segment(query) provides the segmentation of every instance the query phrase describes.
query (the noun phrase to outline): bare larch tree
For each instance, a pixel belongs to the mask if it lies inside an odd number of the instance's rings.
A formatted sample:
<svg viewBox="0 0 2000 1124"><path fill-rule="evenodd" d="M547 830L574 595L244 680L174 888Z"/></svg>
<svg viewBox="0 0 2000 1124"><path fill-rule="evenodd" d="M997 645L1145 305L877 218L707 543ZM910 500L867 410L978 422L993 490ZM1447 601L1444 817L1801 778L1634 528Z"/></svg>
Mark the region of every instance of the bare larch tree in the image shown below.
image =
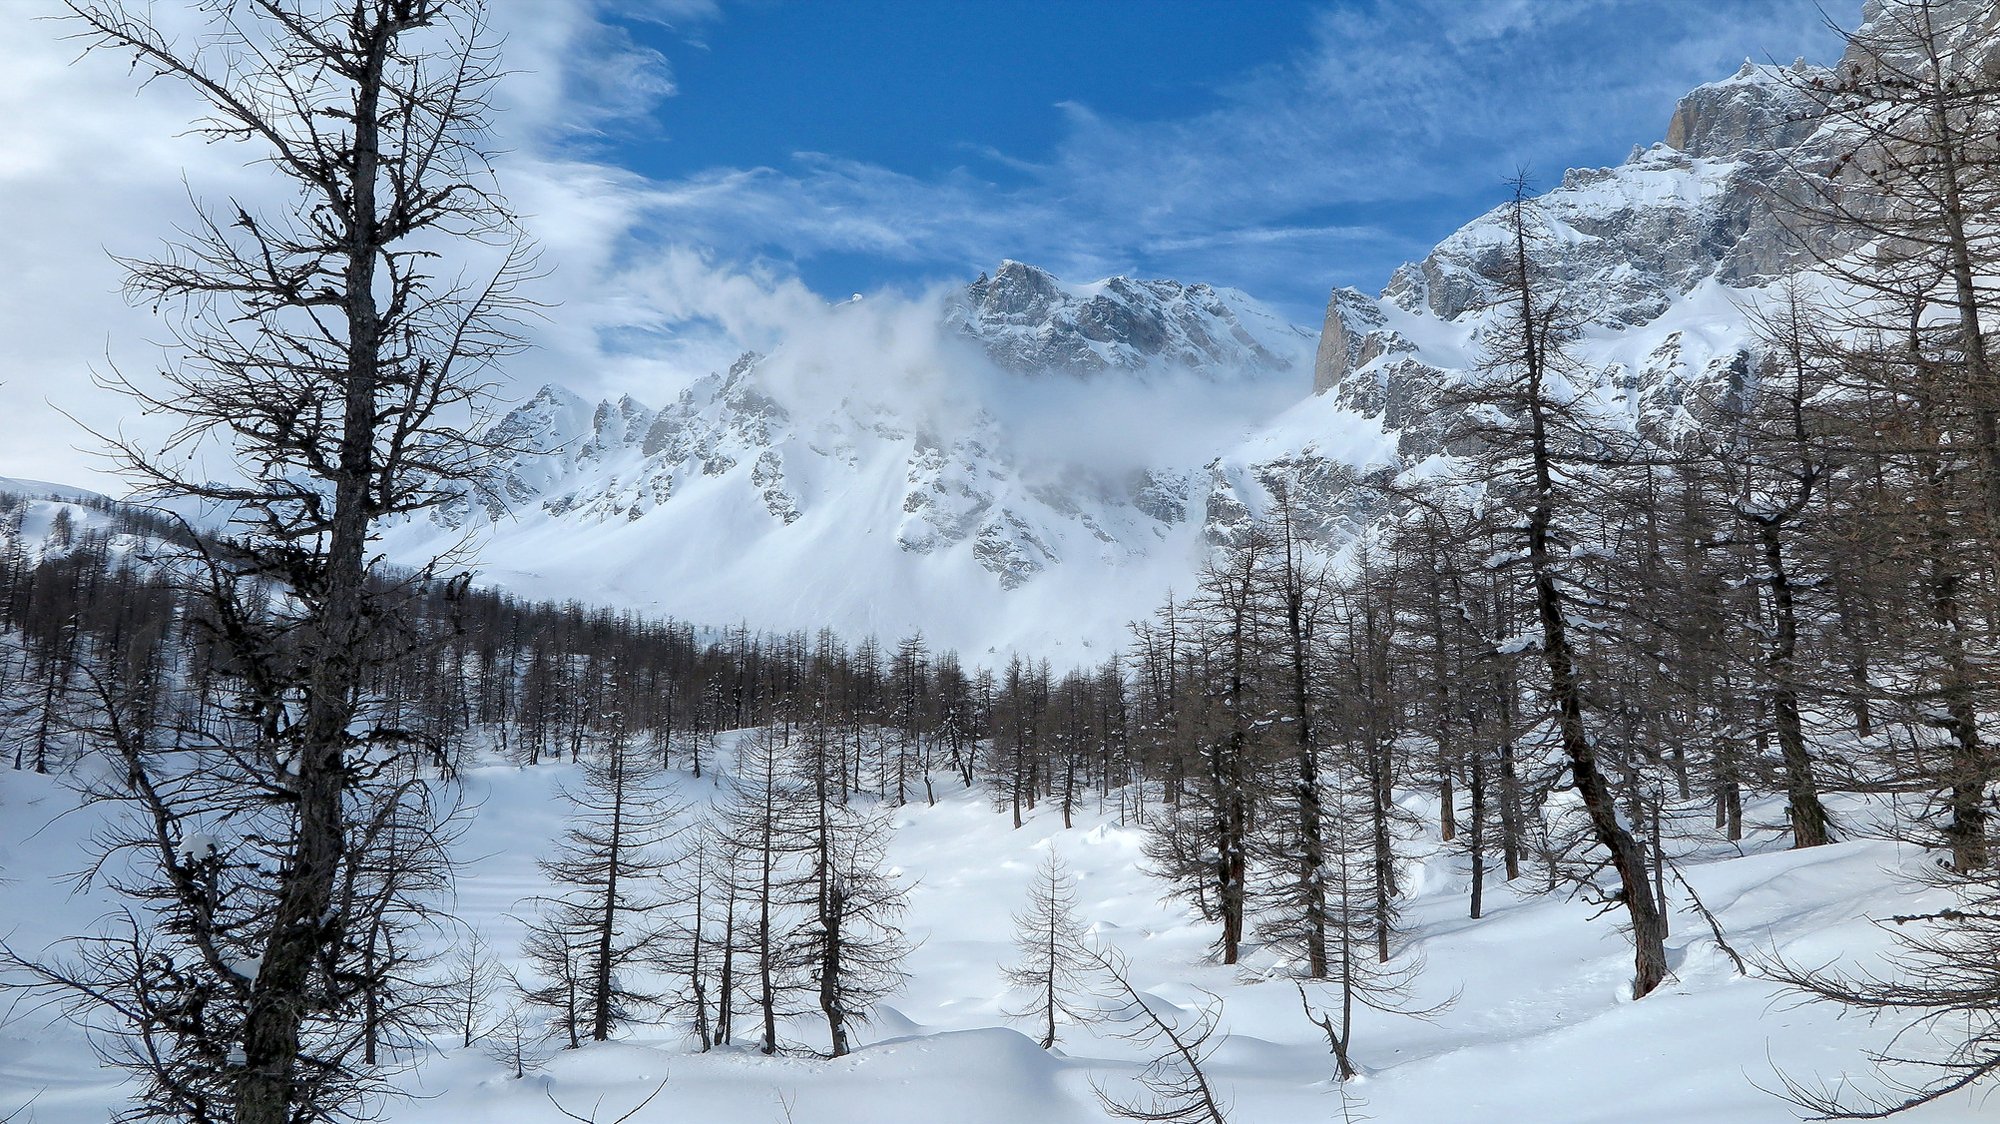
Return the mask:
<svg viewBox="0 0 2000 1124"><path fill-rule="evenodd" d="M417 777L420 747L373 709L362 689L368 668L406 645L393 604L409 594L373 566L368 546L381 520L436 504L474 475L485 451L474 434L490 365L519 346L513 327L532 260L494 186L482 146L497 58L477 0L227 0L199 6L200 33L180 37L156 25L153 6L112 0L68 0L68 25L84 50L128 61L141 80L183 86L204 106L195 133L245 147L285 193L271 208L236 200L203 206L157 257L125 259L131 299L170 314L168 359L156 378L106 377L145 411L177 420L163 446L120 435L111 451L144 494L217 503L232 520L193 578L209 606L201 615L233 683L230 723L148 737L112 736L137 829L125 837L147 869L124 886L136 896L126 933L86 944L49 982L70 985L79 1013L127 1044L120 1056L144 1082L130 1117L282 1124L355 1115L371 1082L352 1057L377 925L349 911L399 894L353 892L384 868L369 851L433 814ZM484 264L450 267L469 253Z"/></svg>

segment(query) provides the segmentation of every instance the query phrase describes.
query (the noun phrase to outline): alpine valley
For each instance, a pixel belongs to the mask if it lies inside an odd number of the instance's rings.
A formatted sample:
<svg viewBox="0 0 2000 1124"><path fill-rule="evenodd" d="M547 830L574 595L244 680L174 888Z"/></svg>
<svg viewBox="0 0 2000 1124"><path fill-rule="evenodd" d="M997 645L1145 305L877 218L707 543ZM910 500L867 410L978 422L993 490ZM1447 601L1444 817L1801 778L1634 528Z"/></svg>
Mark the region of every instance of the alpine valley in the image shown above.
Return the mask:
<svg viewBox="0 0 2000 1124"><path fill-rule="evenodd" d="M706 0L48 0L58 32L0 2L1 76L26 140L0 146L0 201L127 188L162 159L189 171L161 257L114 259L165 354L142 373L116 341L95 384L126 498L87 492L17 419L0 485L0 1123L839 1124L1494 1124L1766 1124L1795 1119L1990 1120L2000 1036L2000 0L1869 0L1812 39L1813 0L1152 5L1128 36L1055 34L1116 4L740 4ZM1426 92L1391 66L1437 47L1461 109L1550 61L1570 100L1515 99L1485 140L1532 149L1609 90L1658 90L1657 123L1621 163L1477 190L1495 204L1409 263L1486 153L1380 157L1436 179L1335 198L1383 144L1321 145L1293 183L1213 176L1196 152L1209 74L1275 84L1219 129L1261 169L1271 137L1318 139L1292 106L1357 122ZM1062 101L1064 135L1116 132L1130 164L1044 152L1011 133L960 165L962 124L1008 100L1135 74L1173 105L1140 122ZM1219 285L991 259L1204 262L1284 288L1293 256L1360 237L1328 217L1416 221L1425 233L1368 265L1383 289L1321 288L1361 260L1310 262L1288 304ZM40 235L111 239L124 215L104 206L66 231L28 216L0 238L0 314L48 308ZM944 171L828 145L771 162L735 146L746 110L790 146L821 125L923 136ZM243 202L128 109L173 89L157 112L237 160ZM942 97L889 104L912 74L884 40L921 50ZM53 366L0 330L5 395ZM1306 16L1341 78L1324 88L1295 63ZM1779 25L1809 61L1729 64ZM1128 248L1183 225L1206 239L1171 259ZM1648 51L1642 83L1604 80ZM881 289L830 302L830 278Z"/></svg>

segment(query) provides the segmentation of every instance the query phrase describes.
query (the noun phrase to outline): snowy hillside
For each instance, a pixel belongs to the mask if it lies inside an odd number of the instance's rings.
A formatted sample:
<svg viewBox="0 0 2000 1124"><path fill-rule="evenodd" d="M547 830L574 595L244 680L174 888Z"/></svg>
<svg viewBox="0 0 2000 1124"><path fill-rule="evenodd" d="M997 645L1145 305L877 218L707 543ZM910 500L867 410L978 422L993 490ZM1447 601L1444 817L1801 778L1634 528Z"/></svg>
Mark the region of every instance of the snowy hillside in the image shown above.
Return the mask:
<svg viewBox="0 0 2000 1124"><path fill-rule="evenodd" d="M1263 977L1274 965L1268 952L1253 952L1240 972L1209 962L1212 927L1161 900L1161 886L1139 871L1140 829L1087 807L1071 830L1046 806L1018 833L978 795L954 790L898 811L890 862L913 889L907 928L919 941L904 989L875 1010L858 1052L843 1060L762 1056L745 1046L699 1055L681 1035L653 1030L556 1056L545 1072L515 1082L484 1051L443 1044L386 1119L396 1123L559 1120L550 1099L610 1121L667 1082L640 1120L792 1121L798 1124L999 1124L1103 1122L1091 1084L1121 1092L1140 1062L1116 1023L1064 1028L1057 1051L1037 1050L999 973L1014 958L1008 914L1021 905L1036 863L1053 847L1080 876L1080 910L1098 940L1132 957L1134 981L1157 1011L1184 1023L1214 994L1224 1005L1213 1075L1235 1106L1231 1119L1286 1124L1344 1119L1322 1036L1302 1015L1291 979ZM1782 1072L1807 1080L1837 1081L1888 1030L1797 1003L1767 983L1740 976L1678 890L1670 946L1675 977L1661 994L1629 1002L1629 950L1616 928L1578 901L1489 890L1487 920L1466 923L1463 861L1442 854L1434 837L1413 840L1406 869L1421 1005L1457 1000L1431 1021L1364 1011L1355 1042L1366 1077L1348 1087L1354 1113L1385 1122L1538 1120L1558 1124L1781 1124L1796 1113L1772 1093ZM1814 962L1871 956L1887 939L1868 919L1917 907L1895 875L1925 859L1887 844L1862 842L1786 853L1781 831L1761 830L1739 852L1710 840L1682 858L1682 870L1740 951ZM549 889L534 862L564 825L554 787L571 769L492 766L470 775L467 796L481 808L456 848L463 863L455 912L505 957L515 957L532 897ZM112 900L71 891L69 876L100 818L53 779L0 770L0 878L6 881L5 941L28 952L101 916ZM76 1028L19 1011L0 1033L0 1117L33 1102L22 1120L58 1124L101 1120L119 1095L112 1072L77 1064L89 1051ZM1984 1120L1978 1100L1963 1098L1909 1115L1911 1121ZM677 788L699 801L714 797L717 782L678 775ZM788 1033L807 1043L821 1030L802 1019ZM1752 819L1782 818L1773 806L1752 811Z"/></svg>

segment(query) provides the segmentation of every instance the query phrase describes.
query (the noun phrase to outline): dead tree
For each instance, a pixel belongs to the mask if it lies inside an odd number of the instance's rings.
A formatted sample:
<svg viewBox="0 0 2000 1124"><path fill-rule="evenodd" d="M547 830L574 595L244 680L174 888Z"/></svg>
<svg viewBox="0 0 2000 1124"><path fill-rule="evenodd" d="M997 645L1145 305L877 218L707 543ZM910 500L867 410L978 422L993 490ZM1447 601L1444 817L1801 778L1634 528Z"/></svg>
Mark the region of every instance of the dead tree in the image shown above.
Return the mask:
<svg viewBox="0 0 2000 1124"><path fill-rule="evenodd" d="M537 1028L526 1008L518 1001L510 1002L482 1042L488 1056L504 1065L513 1079L519 1080L542 1067L547 1059L543 1043L547 1035Z"/></svg>
<svg viewBox="0 0 2000 1124"><path fill-rule="evenodd" d="M1861 969L1830 965L1805 967L1773 959L1757 965L1763 974L1792 986L1809 999L1849 1010L1897 1028L1888 1045L1869 1054L1875 1073L1874 1087L1847 1077L1831 1088L1794 1075L1781 1075L1789 1098L1819 1119L1882 1119L1978 1086L1990 1086L2000 1068L2000 965L1993 952L2000 947L2000 879L1988 868L1968 874L1941 867L1929 877L1951 894L1952 903L1933 912L1889 917L1878 922L1895 943L1881 968Z"/></svg>
<svg viewBox="0 0 2000 1124"><path fill-rule="evenodd" d="M460 1040L460 1048L469 1048L487 1037L496 1028L490 1013L494 999L501 991L502 970L493 960L488 946L477 930L471 930L458 951L446 961L445 984L451 1018L450 1028Z"/></svg>
<svg viewBox="0 0 2000 1124"><path fill-rule="evenodd" d="M1122 1006L1116 1018L1130 1025L1118 1035L1152 1053L1137 1079L1142 1090L1137 1096L1117 1095L1106 1085L1094 1082L1093 1089L1105 1110L1115 1118L1168 1124L1227 1124L1225 1103L1203 1067L1220 1043L1216 1036L1222 1012L1222 999L1211 994L1190 1025L1178 1025L1152 1008L1129 980L1129 964L1113 949L1088 949L1091 964L1104 978L1107 992Z"/></svg>

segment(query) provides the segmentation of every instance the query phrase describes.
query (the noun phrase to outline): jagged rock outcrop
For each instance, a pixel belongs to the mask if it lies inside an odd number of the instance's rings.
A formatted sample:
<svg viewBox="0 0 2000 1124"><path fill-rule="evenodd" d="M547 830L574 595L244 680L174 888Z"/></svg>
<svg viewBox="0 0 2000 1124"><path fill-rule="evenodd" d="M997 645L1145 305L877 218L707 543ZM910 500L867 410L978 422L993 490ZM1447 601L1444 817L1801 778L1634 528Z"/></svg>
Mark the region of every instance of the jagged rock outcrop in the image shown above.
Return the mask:
<svg viewBox="0 0 2000 1124"><path fill-rule="evenodd" d="M1310 335L1274 317L1239 291L1167 280L1137 281L1117 276L1090 285L1068 286L1037 267L1009 260L990 277L983 274L947 305L945 323L976 343L1000 366L1022 373L1062 372L1081 375L1164 366L1203 370L1222 376L1241 371L1272 371L1288 368Z"/></svg>
<svg viewBox="0 0 2000 1124"><path fill-rule="evenodd" d="M1741 410L1755 360L1750 344L1695 354L1684 331L1669 332L1653 349L1639 370L1628 373L1622 366L1607 372L1607 378L1629 394L1637 430L1650 440L1666 448L1682 447Z"/></svg>
<svg viewBox="0 0 2000 1124"><path fill-rule="evenodd" d="M1567 171L1559 185L1537 199L1537 215L1549 228L1541 250L1544 266L1576 295L1587 318L1612 327L1646 324L1705 279L1738 286L1761 283L1802 266L1813 257L1781 219L1784 201L1810 194L1799 178L1831 163L1828 144L1816 137L1815 103L1805 87L1831 72L1800 62L1788 69L1747 63L1734 77L1699 87L1684 97L1670 119L1667 142L1637 150L1622 166ZM1490 278L1504 262L1507 248L1503 209L1498 208L1451 235L1426 257L1399 269L1382 295L1399 307L1451 321L1483 307L1492 293Z"/></svg>
<svg viewBox="0 0 2000 1124"><path fill-rule="evenodd" d="M1804 81L1830 72L1799 60L1785 74L1747 60L1733 77L1697 87L1681 99L1668 123L1665 144L1689 156L1704 159L1729 159L1746 152L1764 152L1796 148L1810 138L1819 123L1819 104L1804 90Z"/></svg>
<svg viewBox="0 0 2000 1124"><path fill-rule="evenodd" d="M1383 324L1384 317L1377 303L1358 290L1350 287L1334 288L1328 302L1314 364L1314 392L1320 392L1336 386L1346 374L1360 366L1360 353L1367 334Z"/></svg>

